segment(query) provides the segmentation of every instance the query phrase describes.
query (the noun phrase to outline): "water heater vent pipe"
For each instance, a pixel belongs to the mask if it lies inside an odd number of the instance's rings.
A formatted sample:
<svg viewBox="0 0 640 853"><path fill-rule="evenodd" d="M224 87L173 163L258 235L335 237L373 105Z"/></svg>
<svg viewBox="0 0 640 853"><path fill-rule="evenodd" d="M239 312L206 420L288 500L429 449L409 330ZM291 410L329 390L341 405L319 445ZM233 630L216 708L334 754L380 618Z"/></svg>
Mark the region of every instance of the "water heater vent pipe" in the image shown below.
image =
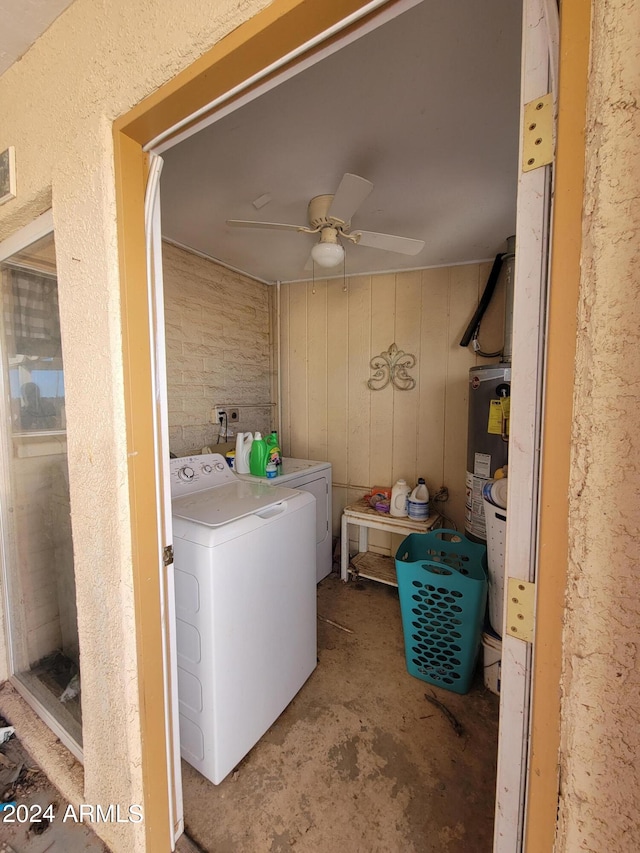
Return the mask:
<svg viewBox="0 0 640 853"><path fill-rule="evenodd" d="M515 250L515 235L507 238L507 252L496 255L488 280L478 306L460 342L460 347L466 347L471 343L475 353L486 358L502 357L501 361L510 363L512 350ZM504 343L502 349L491 353L482 351L480 343L478 339L482 320L492 298L504 265L505 280L505 302Z"/></svg>
<svg viewBox="0 0 640 853"><path fill-rule="evenodd" d="M515 236L512 236L507 239L507 251L503 256L503 262L505 278L505 312L504 335L504 343L502 357L502 361L510 363L512 358L513 317L514 303L515 265Z"/></svg>

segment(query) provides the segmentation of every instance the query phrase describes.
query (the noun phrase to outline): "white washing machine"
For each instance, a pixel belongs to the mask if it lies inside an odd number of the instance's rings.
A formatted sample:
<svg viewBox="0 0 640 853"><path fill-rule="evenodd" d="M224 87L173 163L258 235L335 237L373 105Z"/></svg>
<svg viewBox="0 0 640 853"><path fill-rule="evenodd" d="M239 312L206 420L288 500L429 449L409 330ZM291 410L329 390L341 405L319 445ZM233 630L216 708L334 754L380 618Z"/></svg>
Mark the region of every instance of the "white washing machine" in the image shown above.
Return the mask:
<svg viewBox="0 0 640 853"><path fill-rule="evenodd" d="M307 680L317 664L316 622L315 501L308 493L241 480L230 470L220 453L171 460L171 472L180 738L182 757L215 784L219 784L266 732Z"/></svg>
<svg viewBox="0 0 640 853"><path fill-rule="evenodd" d="M333 558L332 539L332 472L331 463L318 461L283 457L281 473L275 478L258 478L249 474L237 475L244 480L279 486L285 485L289 488L310 492L316 499L316 575L317 583L332 571Z"/></svg>

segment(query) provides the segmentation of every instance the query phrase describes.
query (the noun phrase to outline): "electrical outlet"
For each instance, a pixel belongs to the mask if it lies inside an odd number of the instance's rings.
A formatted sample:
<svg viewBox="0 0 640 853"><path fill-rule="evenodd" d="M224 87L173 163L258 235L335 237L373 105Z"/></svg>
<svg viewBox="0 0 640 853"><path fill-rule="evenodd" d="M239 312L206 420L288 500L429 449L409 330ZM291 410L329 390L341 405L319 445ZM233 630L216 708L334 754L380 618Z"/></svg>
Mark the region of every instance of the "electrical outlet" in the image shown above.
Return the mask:
<svg viewBox="0 0 640 853"><path fill-rule="evenodd" d="M239 412L238 408L228 408L227 412L230 422L237 422L239 419Z"/></svg>
<svg viewBox="0 0 640 853"><path fill-rule="evenodd" d="M216 406L211 409L210 416L210 423L217 425L221 424L224 420L225 416L229 416L229 411L223 406Z"/></svg>

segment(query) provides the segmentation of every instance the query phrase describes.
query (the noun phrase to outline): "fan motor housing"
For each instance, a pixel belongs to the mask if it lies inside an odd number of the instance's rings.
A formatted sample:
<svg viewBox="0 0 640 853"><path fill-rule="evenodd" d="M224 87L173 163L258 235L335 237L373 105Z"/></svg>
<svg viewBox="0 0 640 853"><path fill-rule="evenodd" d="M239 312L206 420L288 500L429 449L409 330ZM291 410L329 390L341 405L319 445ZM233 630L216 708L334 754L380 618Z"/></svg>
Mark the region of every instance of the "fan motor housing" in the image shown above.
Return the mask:
<svg viewBox="0 0 640 853"><path fill-rule="evenodd" d="M320 229L326 227L331 227L341 230L348 227L350 223L346 223L341 220L331 217L327 215L334 197L333 193L332 194L319 195L311 199L308 205L308 219L310 226L315 229Z"/></svg>

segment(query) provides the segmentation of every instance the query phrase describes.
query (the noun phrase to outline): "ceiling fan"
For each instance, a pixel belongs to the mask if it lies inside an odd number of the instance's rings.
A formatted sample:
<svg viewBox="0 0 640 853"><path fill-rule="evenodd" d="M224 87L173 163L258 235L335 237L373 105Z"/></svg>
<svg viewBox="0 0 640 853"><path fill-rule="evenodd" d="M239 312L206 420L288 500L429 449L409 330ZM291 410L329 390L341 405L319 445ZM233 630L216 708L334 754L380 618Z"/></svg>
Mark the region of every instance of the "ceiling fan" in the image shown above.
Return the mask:
<svg viewBox="0 0 640 853"><path fill-rule="evenodd" d="M227 224L234 227L241 227L289 230L310 234L320 233L320 240L313 247L305 269L311 269L314 262L322 267L330 268L335 266L343 260L345 251L339 237L360 245L408 255L416 255L426 246L424 241L410 238L360 230L351 230L351 218L373 189L373 183L354 174L345 173L335 193L315 196L308 204L308 225L297 225L267 222L239 220L227 220Z"/></svg>

